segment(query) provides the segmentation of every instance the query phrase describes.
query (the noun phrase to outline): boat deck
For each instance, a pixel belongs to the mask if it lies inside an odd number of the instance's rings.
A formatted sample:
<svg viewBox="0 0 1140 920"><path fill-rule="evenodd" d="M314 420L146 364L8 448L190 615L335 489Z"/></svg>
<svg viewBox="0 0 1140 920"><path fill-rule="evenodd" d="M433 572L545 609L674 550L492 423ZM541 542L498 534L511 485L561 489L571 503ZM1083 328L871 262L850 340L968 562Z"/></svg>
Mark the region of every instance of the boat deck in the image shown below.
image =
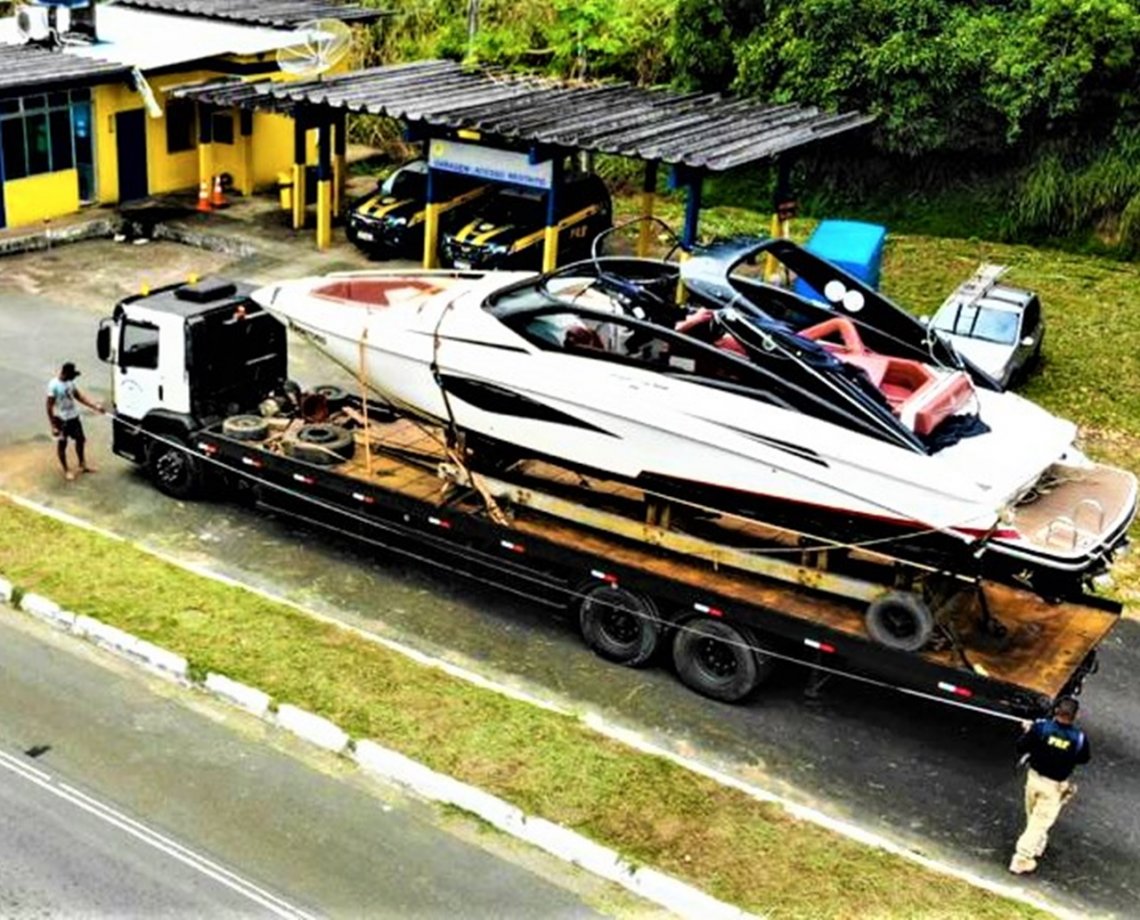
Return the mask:
<svg viewBox="0 0 1140 920"><path fill-rule="evenodd" d="M991 614L1010 631L1000 645L975 627L979 620L976 596L964 594L945 614L958 636L965 659L978 673L1053 697L1060 693L1073 673L1114 626L1116 615L1077 603L1050 603L1032 593L997 583L985 583L985 595ZM511 528L532 539L558 543L710 593L865 639L864 608L857 603L729 568L704 558L692 558L527 508L511 507ZM456 507L457 488L439 475L438 465L448 460L443 431L433 426L401 418L394 421L374 418L356 432L357 448L354 458L336 466L336 472L376 488L439 507ZM528 461L524 466L528 481L573 493L575 500L587 506L644 510L645 495L630 485L595 479L548 464ZM701 518L702 531L720 526L725 543L731 546L789 544L787 533L750 521L722 516L719 522ZM960 668L963 657L953 649L920 651L929 662ZM465 492L457 504L462 511L481 512L485 507L477 494ZM282 437L299 422L280 428L262 447L280 453Z"/></svg>
<svg viewBox="0 0 1140 920"><path fill-rule="evenodd" d="M1090 469L1055 468L1052 486L1038 491L1016 508L1013 525L1032 542L1043 549L1079 552L1103 542L1135 506L1136 498L1136 481L1129 472L1097 464Z"/></svg>

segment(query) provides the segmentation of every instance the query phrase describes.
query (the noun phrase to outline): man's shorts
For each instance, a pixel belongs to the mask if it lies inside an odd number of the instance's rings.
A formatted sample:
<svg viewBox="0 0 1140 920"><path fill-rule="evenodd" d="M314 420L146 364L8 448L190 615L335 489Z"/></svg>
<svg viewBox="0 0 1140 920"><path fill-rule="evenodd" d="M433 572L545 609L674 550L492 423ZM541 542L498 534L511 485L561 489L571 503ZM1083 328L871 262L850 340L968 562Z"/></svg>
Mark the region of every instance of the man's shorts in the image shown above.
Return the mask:
<svg viewBox="0 0 1140 920"><path fill-rule="evenodd" d="M85 434L79 417L60 421L59 429L60 431L60 439L65 440L70 439L78 441L85 440Z"/></svg>

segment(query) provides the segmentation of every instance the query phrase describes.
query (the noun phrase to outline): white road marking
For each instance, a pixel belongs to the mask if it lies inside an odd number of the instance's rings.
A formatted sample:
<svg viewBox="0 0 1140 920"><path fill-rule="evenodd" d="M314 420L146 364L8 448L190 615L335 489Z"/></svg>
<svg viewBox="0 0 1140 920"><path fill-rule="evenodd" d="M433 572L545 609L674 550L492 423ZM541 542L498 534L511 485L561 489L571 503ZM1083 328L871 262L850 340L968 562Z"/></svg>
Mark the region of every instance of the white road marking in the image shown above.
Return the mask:
<svg viewBox="0 0 1140 920"><path fill-rule="evenodd" d="M221 884L278 916L290 920L315 920L313 916L281 899L231 871L67 784L13 756L0 751L0 766L113 826Z"/></svg>

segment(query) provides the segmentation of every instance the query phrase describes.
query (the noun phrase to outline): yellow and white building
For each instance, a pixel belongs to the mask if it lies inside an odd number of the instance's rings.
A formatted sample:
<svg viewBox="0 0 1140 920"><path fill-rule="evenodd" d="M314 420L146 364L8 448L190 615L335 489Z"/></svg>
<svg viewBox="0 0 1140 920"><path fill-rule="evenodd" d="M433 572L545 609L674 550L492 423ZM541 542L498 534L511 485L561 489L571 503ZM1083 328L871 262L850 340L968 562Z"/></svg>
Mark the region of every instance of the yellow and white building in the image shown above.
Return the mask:
<svg viewBox="0 0 1140 920"><path fill-rule="evenodd" d="M380 12L323 0L120 0L115 5L93 5L95 41L67 41L52 50L24 42L14 17L0 21L0 228L33 225L77 210L87 203L112 204L198 187L200 179L227 172L243 194L275 183L280 172L290 170L294 159L294 125L287 114L215 109L170 96L170 88L228 76L242 80L289 79L277 66L278 50L297 46L296 26L307 20L334 19L356 23L375 22ZM67 6L83 5L86 0L61 0Z"/></svg>

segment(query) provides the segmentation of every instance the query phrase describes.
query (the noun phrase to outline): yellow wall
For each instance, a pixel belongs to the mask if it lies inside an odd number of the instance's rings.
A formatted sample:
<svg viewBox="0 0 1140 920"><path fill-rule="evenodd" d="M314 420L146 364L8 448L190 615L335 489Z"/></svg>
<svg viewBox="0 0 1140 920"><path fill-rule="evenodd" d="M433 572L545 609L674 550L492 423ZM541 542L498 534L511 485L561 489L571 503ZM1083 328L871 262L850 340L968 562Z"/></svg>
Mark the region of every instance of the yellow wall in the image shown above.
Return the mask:
<svg viewBox="0 0 1140 920"><path fill-rule="evenodd" d="M12 227L38 223L46 219L79 211L79 183L77 170L72 169L4 182L4 198L6 214L6 225Z"/></svg>
<svg viewBox="0 0 1140 920"><path fill-rule="evenodd" d="M101 203L115 203L119 198L116 141L114 130L115 115L119 112L143 107L142 98L132 89L122 84L94 87L93 96L97 200ZM198 148L169 155L167 151L165 118L153 119L146 117L148 190L153 194L195 189L199 181ZM285 116L255 112L253 127L253 170L255 188L275 186L279 172L288 170L292 162L293 134L292 120ZM242 170L240 120L237 110L233 110L235 144L211 143L212 173L228 172L238 180ZM186 71L147 79L162 106L166 104L165 87L213 78L219 74L203 71ZM315 132L310 132L310 162L315 162Z"/></svg>

